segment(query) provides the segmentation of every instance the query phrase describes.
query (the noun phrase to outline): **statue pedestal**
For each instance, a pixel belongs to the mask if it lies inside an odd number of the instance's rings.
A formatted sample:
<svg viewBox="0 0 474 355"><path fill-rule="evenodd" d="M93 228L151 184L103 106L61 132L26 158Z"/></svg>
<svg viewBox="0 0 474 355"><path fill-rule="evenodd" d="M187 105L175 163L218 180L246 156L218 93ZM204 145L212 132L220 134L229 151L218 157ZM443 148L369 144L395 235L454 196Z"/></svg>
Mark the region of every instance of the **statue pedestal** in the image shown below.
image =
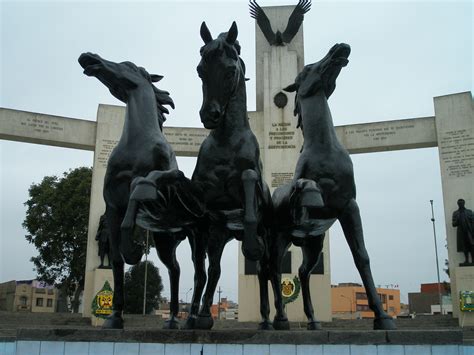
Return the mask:
<svg viewBox="0 0 474 355"><path fill-rule="evenodd" d="M474 266L465 266L463 267L456 267L454 276L455 282L457 288L456 293L452 292L453 310L455 306L459 313L458 319L460 327L467 327L474 326L474 312L464 311L459 311L459 293L463 291L474 291Z"/></svg>
<svg viewBox="0 0 474 355"><path fill-rule="evenodd" d="M96 302L96 297L97 293L103 289L104 285L107 281L112 286L114 285L113 278L113 274L111 269L97 269L90 272L89 276L92 280L91 281L93 289L92 292L93 296L90 303ZM91 322L92 326L100 326L104 323L104 319L95 316L92 311L91 315ZM89 304L88 307L92 307Z"/></svg>

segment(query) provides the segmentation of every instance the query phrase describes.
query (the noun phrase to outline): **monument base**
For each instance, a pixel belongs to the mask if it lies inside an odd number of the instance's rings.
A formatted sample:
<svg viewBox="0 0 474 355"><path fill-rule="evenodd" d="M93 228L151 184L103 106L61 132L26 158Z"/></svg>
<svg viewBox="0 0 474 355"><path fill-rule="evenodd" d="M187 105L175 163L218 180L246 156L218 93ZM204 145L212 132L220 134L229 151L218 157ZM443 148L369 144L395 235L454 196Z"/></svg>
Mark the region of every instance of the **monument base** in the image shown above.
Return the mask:
<svg viewBox="0 0 474 355"><path fill-rule="evenodd" d="M474 265L472 266L464 266L456 267L455 272L455 280L458 294L453 294L453 308L457 306L459 310L459 293L463 291L474 291ZM470 327L474 326L474 312L460 311L458 316L459 326L462 327Z"/></svg>
<svg viewBox="0 0 474 355"><path fill-rule="evenodd" d="M283 353L288 355L307 354L349 354L353 353L368 354L403 354L407 353L420 354L452 354L469 353L474 350L474 346L463 343L463 331L459 329L447 330L348 331L338 330L303 331L299 330L289 331L263 331L242 329L206 331L177 330L155 330L145 329L123 330L76 329L66 328L46 329L19 329L15 339L0 339L0 349L7 349L8 353L20 355L46 353L57 354L80 354L84 353L105 355L122 354L161 354L165 355L190 354L256 354Z"/></svg>
<svg viewBox="0 0 474 355"><path fill-rule="evenodd" d="M93 279L92 286L93 284L93 293L94 297L92 302L97 302L95 295L103 288L105 283L107 282L111 285L113 285L113 274L111 269L106 269L98 268L95 270L90 272L91 276ZM93 314L82 314L86 317L91 317L91 325L97 327L102 326L104 322L104 318L97 317Z"/></svg>

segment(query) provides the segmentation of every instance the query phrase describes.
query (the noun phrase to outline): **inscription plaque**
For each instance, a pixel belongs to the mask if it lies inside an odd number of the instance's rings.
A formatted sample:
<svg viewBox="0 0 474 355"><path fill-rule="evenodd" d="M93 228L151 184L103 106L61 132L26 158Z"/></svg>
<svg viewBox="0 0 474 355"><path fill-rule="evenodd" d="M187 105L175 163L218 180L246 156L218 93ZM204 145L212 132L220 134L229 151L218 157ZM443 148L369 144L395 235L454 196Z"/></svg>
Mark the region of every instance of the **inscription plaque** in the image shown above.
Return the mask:
<svg viewBox="0 0 474 355"><path fill-rule="evenodd" d="M474 168L474 130L463 129L459 130L446 131L442 136L440 143L440 155L444 164L445 174L450 178L454 177L458 178L462 177L473 176Z"/></svg>
<svg viewBox="0 0 474 355"><path fill-rule="evenodd" d="M272 123L270 131L268 132L269 138L269 143L267 149L296 149L295 140L295 131L291 127L291 123Z"/></svg>

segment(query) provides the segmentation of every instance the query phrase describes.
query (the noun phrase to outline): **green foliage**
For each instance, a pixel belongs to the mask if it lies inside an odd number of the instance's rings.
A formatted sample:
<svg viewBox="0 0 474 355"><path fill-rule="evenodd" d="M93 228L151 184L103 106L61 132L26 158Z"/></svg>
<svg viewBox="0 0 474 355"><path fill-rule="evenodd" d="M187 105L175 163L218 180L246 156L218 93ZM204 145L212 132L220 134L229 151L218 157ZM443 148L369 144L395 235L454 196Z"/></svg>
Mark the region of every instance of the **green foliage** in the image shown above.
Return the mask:
<svg viewBox="0 0 474 355"><path fill-rule="evenodd" d="M153 309L157 309L161 298L161 292L163 289L162 280L158 268L150 261L145 262L141 262L131 267L125 274L125 282L124 286L125 298L124 312L131 314L143 314L143 302L145 270L145 265L148 264L147 269L146 311L145 309L146 314L151 313Z"/></svg>
<svg viewBox="0 0 474 355"><path fill-rule="evenodd" d="M30 259L34 264L38 279L55 285L65 291L70 298L78 288L82 290L84 281L88 226L88 219L91 189L92 168L82 167L64 173L63 177L47 176L38 184L32 184L29 190L29 200L25 203L27 210L23 226L28 232L26 239L38 249L38 255ZM77 309L78 304L72 306Z"/></svg>

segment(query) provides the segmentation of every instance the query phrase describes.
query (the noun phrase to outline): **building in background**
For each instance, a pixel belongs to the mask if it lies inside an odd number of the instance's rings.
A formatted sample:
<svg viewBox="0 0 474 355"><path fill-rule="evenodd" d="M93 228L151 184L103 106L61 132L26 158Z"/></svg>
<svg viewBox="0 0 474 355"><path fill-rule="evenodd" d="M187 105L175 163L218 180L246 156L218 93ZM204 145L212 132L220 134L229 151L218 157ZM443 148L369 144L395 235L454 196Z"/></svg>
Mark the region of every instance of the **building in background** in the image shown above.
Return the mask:
<svg viewBox="0 0 474 355"><path fill-rule="evenodd" d="M438 290L438 283L426 283L420 285L420 292L416 293L408 293L409 307L410 314L439 314L441 313ZM452 314L452 302L450 292L450 283L440 283L440 291L442 296L443 310L442 314Z"/></svg>
<svg viewBox="0 0 474 355"><path fill-rule="evenodd" d="M17 281L13 280L0 284L0 310L14 312L27 312L50 313L55 312L57 307L59 291L55 287L40 281L34 280L23 280Z"/></svg>
<svg viewBox="0 0 474 355"><path fill-rule="evenodd" d="M333 318L351 319L374 318L374 313L370 310L365 289L361 284L355 283L340 283L337 285L331 285L332 309ZM378 294L381 300L383 308L390 316L395 317L401 312L400 302L400 293L399 289L385 288L376 288Z"/></svg>

